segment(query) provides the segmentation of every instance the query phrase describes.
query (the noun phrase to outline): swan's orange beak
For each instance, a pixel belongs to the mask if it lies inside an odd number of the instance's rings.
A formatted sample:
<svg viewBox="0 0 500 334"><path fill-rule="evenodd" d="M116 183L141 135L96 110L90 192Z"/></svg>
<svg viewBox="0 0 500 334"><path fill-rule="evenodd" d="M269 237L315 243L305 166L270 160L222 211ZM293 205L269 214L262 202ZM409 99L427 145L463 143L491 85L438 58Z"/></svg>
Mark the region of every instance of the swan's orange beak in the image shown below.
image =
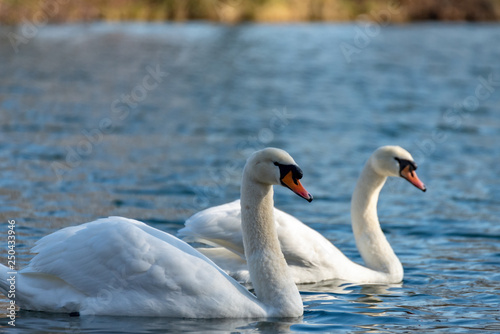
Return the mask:
<svg viewBox="0 0 500 334"><path fill-rule="evenodd" d="M412 184L419 189L425 192L426 188L424 184L418 177L416 173L410 166L411 165L407 165L404 169L402 169L400 173L402 177L409 181Z"/></svg>
<svg viewBox="0 0 500 334"><path fill-rule="evenodd" d="M309 202L313 201L313 196L302 186L299 180L294 178L293 175L292 171L291 171L285 175L281 180L282 184L290 189L295 193Z"/></svg>

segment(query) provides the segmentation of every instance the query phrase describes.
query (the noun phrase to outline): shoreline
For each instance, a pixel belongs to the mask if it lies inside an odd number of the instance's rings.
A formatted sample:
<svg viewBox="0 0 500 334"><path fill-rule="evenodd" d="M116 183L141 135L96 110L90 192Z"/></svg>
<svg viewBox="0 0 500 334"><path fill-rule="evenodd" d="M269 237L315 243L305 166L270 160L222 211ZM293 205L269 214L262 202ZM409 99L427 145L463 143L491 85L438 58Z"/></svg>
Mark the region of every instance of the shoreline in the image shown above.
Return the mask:
<svg viewBox="0 0 500 334"><path fill-rule="evenodd" d="M258 2L245 0L174 0L144 1L139 5L132 0L90 0L83 2L73 2L69 0L0 0L0 25L18 25L28 22L36 24L77 23L92 22L171 22L206 21L229 24L251 23L294 23L331 22L374 21L382 24L397 23L409 23L427 21L462 22L500 22L500 0L464 0L441 3L437 0L361 0L354 2L339 0L305 0L301 1L269 0L262 0Z"/></svg>

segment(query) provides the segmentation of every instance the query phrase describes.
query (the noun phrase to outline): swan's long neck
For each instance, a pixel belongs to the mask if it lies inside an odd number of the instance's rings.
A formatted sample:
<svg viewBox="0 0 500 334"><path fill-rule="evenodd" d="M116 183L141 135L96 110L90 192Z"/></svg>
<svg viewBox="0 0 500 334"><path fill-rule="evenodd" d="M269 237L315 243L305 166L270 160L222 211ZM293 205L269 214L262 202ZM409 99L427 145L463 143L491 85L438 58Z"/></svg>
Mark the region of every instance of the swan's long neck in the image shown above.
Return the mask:
<svg viewBox="0 0 500 334"><path fill-rule="evenodd" d="M274 310L275 316L281 316L294 317L302 315L303 309L302 301L297 288L291 276L280 246L274 222L273 205L273 191L272 186L252 181L244 172L241 191L241 205L242 231L245 254L251 279L257 298L267 306Z"/></svg>
<svg viewBox="0 0 500 334"><path fill-rule="evenodd" d="M403 267L383 233L378 219L377 208L378 197L387 177L379 175L372 167L369 160L365 166L358 181L354 191L351 203L351 213L352 225L357 247L367 267L381 273L387 274L394 281L402 280L403 276Z"/></svg>

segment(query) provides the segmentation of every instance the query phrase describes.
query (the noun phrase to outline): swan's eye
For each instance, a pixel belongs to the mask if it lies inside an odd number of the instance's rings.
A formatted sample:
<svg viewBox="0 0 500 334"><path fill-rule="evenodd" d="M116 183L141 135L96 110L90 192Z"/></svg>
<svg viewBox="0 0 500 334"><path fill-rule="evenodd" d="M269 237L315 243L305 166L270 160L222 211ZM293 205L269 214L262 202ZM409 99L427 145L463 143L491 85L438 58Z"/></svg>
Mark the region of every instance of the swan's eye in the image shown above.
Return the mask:
<svg viewBox="0 0 500 334"><path fill-rule="evenodd" d="M301 169L296 165L285 165L275 162L274 164L279 167L280 171L280 179L282 179L290 173L295 184L298 184L297 180L299 180L303 177L303 173Z"/></svg>
<svg viewBox="0 0 500 334"><path fill-rule="evenodd" d="M399 162L400 167L400 171L401 171L407 167L408 165L411 171L415 171L417 168L417 164L413 161L408 160L395 157L394 159Z"/></svg>

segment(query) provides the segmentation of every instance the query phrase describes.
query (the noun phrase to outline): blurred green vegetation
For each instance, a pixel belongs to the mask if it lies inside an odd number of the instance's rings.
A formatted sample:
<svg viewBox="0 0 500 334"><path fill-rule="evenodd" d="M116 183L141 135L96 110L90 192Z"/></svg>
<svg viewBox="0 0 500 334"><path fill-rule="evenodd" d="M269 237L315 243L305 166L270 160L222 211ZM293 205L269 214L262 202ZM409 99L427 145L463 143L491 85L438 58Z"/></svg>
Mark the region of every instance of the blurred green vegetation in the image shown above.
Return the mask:
<svg viewBox="0 0 500 334"><path fill-rule="evenodd" d="M16 24L28 21L36 24L83 21L171 21L206 20L230 23L235 23L248 21L267 22L341 21L356 20L361 14L372 20L381 20L393 22L404 22L428 20L459 21L498 21L500 17L500 0L252 0L88 0L84 1L66 0L0 0L0 24Z"/></svg>

